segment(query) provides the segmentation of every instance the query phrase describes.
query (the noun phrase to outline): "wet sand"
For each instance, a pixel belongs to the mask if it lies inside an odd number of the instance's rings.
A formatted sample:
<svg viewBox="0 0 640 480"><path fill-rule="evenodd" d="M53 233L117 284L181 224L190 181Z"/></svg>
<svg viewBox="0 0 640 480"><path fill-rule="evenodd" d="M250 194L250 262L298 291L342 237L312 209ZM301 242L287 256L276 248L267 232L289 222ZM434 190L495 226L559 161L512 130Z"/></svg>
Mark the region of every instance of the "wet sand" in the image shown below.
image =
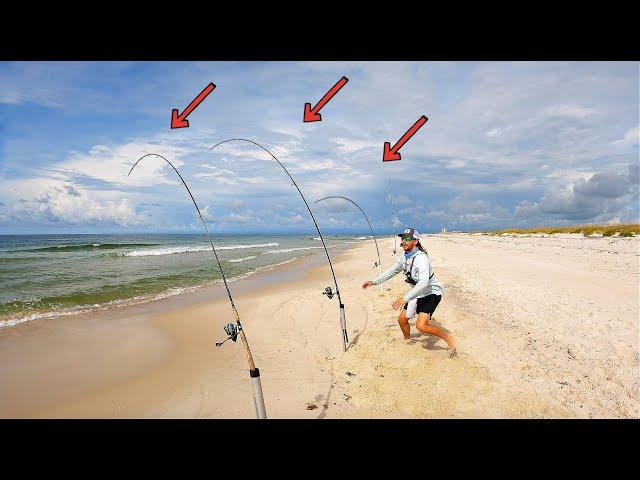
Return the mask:
<svg viewBox="0 0 640 480"><path fill-rule="evenodd" d="M214 345L225 337L223 326L234 318L222 283L212 287L148 303L105 311L36 320L0 329L0 418L76 418L111 418L115 417L144 418L157 416L190 417L196 415L191 411L181 412L179 408L161 408L162 413L155 413L156 404L163 404L183 387L190 392L186 379L198 384L196 375L205 369L214 376L233 377L240 380L240 389L249 388L247 362L240 343L227 342L221 349ZM253 310L244 308L264 295L268 296L307 276L309 268L329 272L324 255L311 255L277 267L263 269L257 273L229 283L250 342L252 331L250 315ZM231 412L236 412L234 394L228 403ZM215 394L227 394L226 384ZM260 369L259 358L253 354ZM240 396L245 399L250 390ZM254 411L250 402L249 414Z"/></svg>

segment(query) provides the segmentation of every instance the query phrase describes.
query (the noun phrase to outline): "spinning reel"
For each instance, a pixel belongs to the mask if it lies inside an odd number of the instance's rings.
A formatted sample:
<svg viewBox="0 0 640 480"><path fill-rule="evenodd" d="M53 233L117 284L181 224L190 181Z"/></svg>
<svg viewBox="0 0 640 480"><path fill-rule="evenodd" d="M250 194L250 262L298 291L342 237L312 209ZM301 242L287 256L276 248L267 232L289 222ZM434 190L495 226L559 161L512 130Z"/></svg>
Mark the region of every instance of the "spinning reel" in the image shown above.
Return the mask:
<svg viewBox="0 0 640 480"><path fill-rule="evenodd" d="M223 345L226 341L230 339L234 342L236 342L239 333L239 329L236 325L232 323L228 323L224 328L225 333L227 333L228 337L224 341L220 342L216 342L216 346L219 347Z"/></svg>
<svg viewBox="0 0 640 480"><path fill-rule="evenodd" d="M328 288L327 286L322 294L327 296L330 299L334 298L333 297L336 293L333 292L331 287L329 286Z"/></svg>

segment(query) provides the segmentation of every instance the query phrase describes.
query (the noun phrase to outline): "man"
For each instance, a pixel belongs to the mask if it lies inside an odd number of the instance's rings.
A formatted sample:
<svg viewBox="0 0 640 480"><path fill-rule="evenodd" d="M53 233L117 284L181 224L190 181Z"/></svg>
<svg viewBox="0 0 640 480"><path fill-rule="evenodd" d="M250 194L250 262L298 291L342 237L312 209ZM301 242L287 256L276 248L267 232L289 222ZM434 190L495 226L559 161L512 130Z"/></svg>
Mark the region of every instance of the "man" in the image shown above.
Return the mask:
<svg viewBox="0 0 640 480"><path fill-rule="evenodd" d="M399 235L404 254L398 258L395 264L373 281L368 281L363 284L363 288L383 283L402 271L407 277L405 281L414 287L402 297L397 298L392 304L392 308L396 310L404 306L398 318L399 325L406 341L410 339L410 327L407 315L407 310L410 301L416 300L416 312L418 316L416 327L420 332L438 336L447 342L450 357L456 356L455 338L437 327L429 324L432 316L443 295L444 289L432 269L428 255L420 243L420 233L412 228L407 228Z"/></svg>

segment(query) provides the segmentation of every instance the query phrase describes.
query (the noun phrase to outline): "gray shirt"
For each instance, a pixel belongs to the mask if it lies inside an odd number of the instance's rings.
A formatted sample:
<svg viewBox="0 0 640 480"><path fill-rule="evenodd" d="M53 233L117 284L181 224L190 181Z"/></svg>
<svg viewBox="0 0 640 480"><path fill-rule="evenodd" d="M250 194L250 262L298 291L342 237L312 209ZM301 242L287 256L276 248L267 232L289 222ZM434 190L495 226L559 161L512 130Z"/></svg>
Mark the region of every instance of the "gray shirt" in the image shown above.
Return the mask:
<svg viewBox="0 0 640 480"><path fill-rule="evenodd" d="M396 258L396 262L387 270L380 275L373 281L376 286L383 283L399 273L411 269L411 276L417 283L403 298L407 303L415 298L421 298L430 294L443 295L444 288L435 274L429 278L433 272L428 255L419 250L414 256L407 260L403 254Z"/></svg>

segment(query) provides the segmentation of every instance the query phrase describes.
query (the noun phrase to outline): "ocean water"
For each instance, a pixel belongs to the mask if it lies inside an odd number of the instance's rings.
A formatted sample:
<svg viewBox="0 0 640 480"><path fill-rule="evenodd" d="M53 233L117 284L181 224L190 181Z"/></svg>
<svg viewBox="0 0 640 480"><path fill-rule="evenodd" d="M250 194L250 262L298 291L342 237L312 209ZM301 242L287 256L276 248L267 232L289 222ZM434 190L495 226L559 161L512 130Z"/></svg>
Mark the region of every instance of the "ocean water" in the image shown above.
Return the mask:
<svg viewBox="0 0 640 480"><path fill-rule="evenodd" d="M220 272L206 235L148 235L44 235L0 236L0 328L35 319L145 302L204 287L221 280ZM292 261L299 257L323 251L319 238L310 236L261 236L215 235L213 239L227 279L233 281L267 267ZM330 250L369 238L364 236L324 236Z"/></svg>

